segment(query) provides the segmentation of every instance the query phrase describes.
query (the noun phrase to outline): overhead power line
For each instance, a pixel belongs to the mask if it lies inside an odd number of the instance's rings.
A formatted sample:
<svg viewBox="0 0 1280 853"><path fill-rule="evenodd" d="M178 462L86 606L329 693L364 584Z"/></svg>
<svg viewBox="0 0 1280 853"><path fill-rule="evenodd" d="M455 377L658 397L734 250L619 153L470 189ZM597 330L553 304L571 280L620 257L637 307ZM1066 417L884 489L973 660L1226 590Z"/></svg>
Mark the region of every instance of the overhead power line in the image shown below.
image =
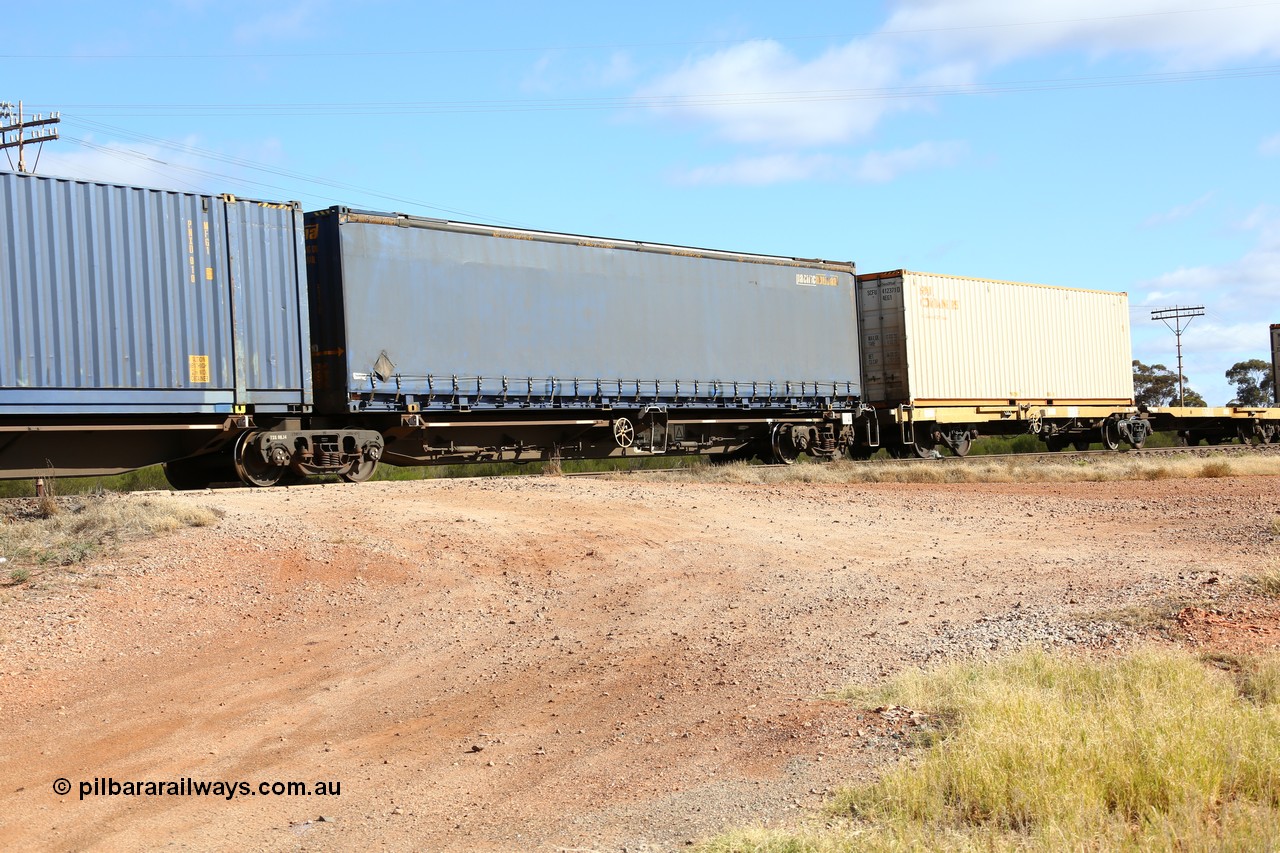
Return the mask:
<svg viewBox="0 0 1280 853"><path fill-rule="evenodd" d="M140 104L136 103L88 104L65 104L62 108L105 117L136 117L162 115L203 116L331 116L336 108L346 115L385 115L647 109L669 109L869 100L883 100L1007 94L1097 88L1110 88L1280 76L1280 64L1194 71L952 84L887 87L673 95L642 95L582 98L490 100L362 102L346 104L330 102Z"/></svg>
<svg viewBox="0 0 1280 853"><path fill-rule="evenodd" d="M284 178L293 181L343 192L348 199L352 193L451 216L522 227L527 224L478 212L444 206L417 199L381 192L356 185L256 162L252 160L99 123L68 120L68 124L75 126L90 126L116 136L197 158ZM335 201L333 195L300 192L293 186L288 187L239 175L232 175L172 159L163 159L145 151L111 146L80 137L65 137L68 142L120 159L138 164L151 173L164 174L153 167L158 166L203 177L253 186L292 198L297 194L331 203Z"/></svg>
<svg viewBox="0 0 1280 853"><path fill-rule="evenodd" d="M260 53L238 52L203 53L0 53L0 58L22 59L147 60L382 58L514 53L534 53L669 47L707 47L761 40L780 42L805 41L825 41L860 38L872 38L1061 25L1212 13L1279 6L1279 1L1223 6L1165 10L1101 16L1034 20L858 32L804 35L748 37L732 39L577 44L542 46L468 47L407 50L316 52L276 52Z"/></svg>

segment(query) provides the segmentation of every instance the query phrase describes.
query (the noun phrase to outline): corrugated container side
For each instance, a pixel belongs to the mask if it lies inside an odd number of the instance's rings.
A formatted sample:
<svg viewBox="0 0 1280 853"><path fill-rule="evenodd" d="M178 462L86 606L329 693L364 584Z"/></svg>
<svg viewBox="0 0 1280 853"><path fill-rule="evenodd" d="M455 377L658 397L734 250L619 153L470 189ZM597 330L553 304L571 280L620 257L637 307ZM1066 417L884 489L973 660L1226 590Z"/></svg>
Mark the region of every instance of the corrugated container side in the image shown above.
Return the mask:
<svg viewBox="0 0 1280 853"><path fill-rule="evenodd" d="M236 384L256 406L312 403L311 361L303 229L304 214L295 205L240 201L227 207L228 231L236 336L242 347Z"/></svg>
<svg viewBox="0 0 1280 853"><path fill-rule="evenodd" d="M0 342L0 411L9 413L230 411L236 405L298 406L307 398L307 341L298 334L306 295L300 295L300 212L289 208L192 194L0 172L0 311L6 330ZM237 234L237 251L229 252L228 224ZM232 261L237 265L239 292L232 293Z"/></svg>
<svg viewBox="0 0 1280 853"><path fill-rule="evenodd" d="M949 401L959 403L1006 403L1010 401L1087 401L1130 402L1133 397L1128 303L1126 294L977 279L906 271L862 275L859 282L865 381L868 400L879 402Z"/></svg>
<svg viewBox="0 0 1280 853"><path fill-rule="evenodd" d="M540 404L593 396L680 399L731 395L736 382L738 397L833 397L859 394L853 267L816 262L772 263L741 256L648 246L636 251L618 242L521 232L452 230L427 219L311 214L309 238L340 241L343 340L319 341L322 351L344 351L347 392L365 396L378 387L376 363L385 355L395 377L382 383L425 404L459 395L471 402L526 399ZM332 245L308 246L316 258L333 251ZM329 305L333 299L313 293L313 299Z"/></svg>

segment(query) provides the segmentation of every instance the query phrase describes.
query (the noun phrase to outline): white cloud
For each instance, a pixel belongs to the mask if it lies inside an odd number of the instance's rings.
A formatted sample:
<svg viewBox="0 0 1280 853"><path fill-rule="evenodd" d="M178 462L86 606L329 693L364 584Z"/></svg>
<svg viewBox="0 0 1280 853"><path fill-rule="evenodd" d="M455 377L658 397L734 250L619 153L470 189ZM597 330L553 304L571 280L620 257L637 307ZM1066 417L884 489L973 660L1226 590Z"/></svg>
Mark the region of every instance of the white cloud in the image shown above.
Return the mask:
<svg viewBox="0 0 1280 853"><path fill-rule="evenodd" d="M208 192L218 192L218 179L192 172L202 161L198 158L144 144L96 143L87 137L84 144L74 148L63 147L56 151L49 149L40 157L38 174L100 182ZM182 140L183 145L194 146L199 141L192 137ZM28 166L34 158L28 156Z"/></svg>
<svg viewBox="0 0 1280 853"><path fill-rule="evenodd" d="M711 134L731 142L788 151L848 144L866 138L891 114L931 107L923 87L978 85L994 71L1013 62L1054 53L1073 53L1094 59L1114 55L1139 59L1149 72L1209 68L1228 63L1280 58L1280 4L1249 5L1230 0L1197 0L1195 11L1171 6L1170 0L1038 0L1034 4L992 0L899 0L879 31L807 58L774 40L752 40L690 59L680 67L636 89L636 102L652 106L656 114L683 125L707 128Z"/></svg>
<svg viewBox="0 0 1280 853"><path fill-rule="evenodd" d="M865 136L886 113L906 109L910 102L879 98L848 99L849 90L879 89L899 83L900 60L887 47L860 40L803 62L776 41L756 39L690 62L636 92L637 102L654 105L656 112L682 121L709 124L717 135L737 143L761 143L798 147L839 143Z"/></svg>
<svg viewBox="0 0 1280 853"><path fill-rule="evenodd" d="M201 140L193 135L164 147L143 143L97 142L91 135L83 138L60 140L58 150L48 149L40 159L37 171L42 175L91 181L211 194L229 193L250 198L275 199L317 198L327 203L333 202L327 196L307 193L285 187L269 166L263 166L268 173L226 160L267 164L288 162L287 154L277 138L249 141L229 151L209 151L199 148Z"/></svg>
<svg viewBox="0 0 1280 853"><path fill-rule="evenodd" d="M242 23L234 28L233 37L238 43L253 43L302 39L315 35L318 21L327 17L318 3L301 0L289 6L276 7L254 19Z"/></svg>
<svg viewBox="0 0 1280 853"><path fill-rule="evenodd" d="M519 85L522 91L532 93L545 93L554 91L562 85L562 81L558 77L556 66L559 55L558 51L547 51L538 57L525 74Z"/></svg>
<svg viewBox="0 0 1280 853"><path fill-rule="evenodd" d="M856 159L820 153L804 153L792 152L743 157L727 163L697 167L675 175L674 182L689 185L720 185L724 184L758 186L811 180L874 183L888 182L905 173L952 165L966 153L968 147L962 142L924 142L905 149L869 152Z"/></svg>
<svg viewBox="0 0 1280 853"><path fill-rule="evenodd" d="M1165 211L1151 215L1142 223L1143 227L1153 227L1179 221L1187 218L1206 205L1214 197L1214 191L1209 191L1197 199L1186 204L1175 206Z"/></svg>
<svg viewBox="0 0 1280 853"><path fill-rule="evenodd" d="M758 186L823 178L830 178L848 173L848 162L827 155L799 154L786 153L752 157L744 157L729 163L697 167L675 176L675 182L688 185L716 185L725 184Z"/></svg>
<svg viewBox="0 0 1280 853"><path fill-rule="evenodd" d="M1182 268L1142 283L1141 287L1148 287L1166 297L1180 300L1213 298L1225 310L1242 310L1241 321L1255 317L1260 308L1267 307L1274 303L1280 276L1280 210L1263 204L1236 225L1241 231L1256 233L1256 245L1239 259L1224 264Z"/></svg>
<svg viewBox="0 0 1280 853"><path fill-rule="evenodd" d="M1168 67L1210 67L1229 60L1280 56L1280 9L1271 4L1245 4L1235 0L1198 0L1194 3L1172 3L1167 0L1038 0L1034 3L1010 3L1005 0L902 0L881 30L923 44L939 55L958 54L985 58L985 64L993 65L1052 51L1080 51L1093 56L1145 54Z"/></svg>
<svg viewBox="0 0 1280 853"><path fill-rule="evenodd" d="M967 151L967 146L964 142L953 141L949 142L923 142L908 148L882 152L870 152L864 155L854 174L861 181L871 183L885 183L893 180L905 173L954 165Z"/></svg>
<svg viewBox="0 0 1280 853"><path fill-rule="evenodd" d="M1277 134L1262 141L1259 146L1259 153L1265 156L1280 156L1280 133Z"/></svg>
<svg viewBox="0 0 1280 853"><path fill-rule="evenodd" d="M1265 205L1252 212L1237 227L1256 235L1255 245L1237 259L1220 264L1181 268L1137 285L1134 302L1149 305L1204 305L1207 315L1192 321L1183 336L1186 372L1212 405L1225 403L1232 393L1222 374L1235 362L1252 358L1269 358L1268 323L1278 321L1273 313L1280 276L1280 210ZM1173 335L1162 328L1151 330L1143 314L1135 314L1135 357L1147 362L1160 361L1173 366Z"/></svg>
<svg viewBox="0 0 1280 853"><path fill-rule="evenodd" d="M629 85L635 80L639 72L630 54L624 51L615 51L602 63L595 61L580 62L572 59L562 50L549 50L542 53L527 70L519 85L522 91L538 94L546 94L572 90L611 88Z"/></svg>
<svg viewBox="0 0 1280 853"><path fill-rule="evenodd" d="M599 69L593 69L594 75L599 84L608 87L629 84L635 80L638 75L639 71L631 55L623 50L612 53L607 63Z"/></svg>

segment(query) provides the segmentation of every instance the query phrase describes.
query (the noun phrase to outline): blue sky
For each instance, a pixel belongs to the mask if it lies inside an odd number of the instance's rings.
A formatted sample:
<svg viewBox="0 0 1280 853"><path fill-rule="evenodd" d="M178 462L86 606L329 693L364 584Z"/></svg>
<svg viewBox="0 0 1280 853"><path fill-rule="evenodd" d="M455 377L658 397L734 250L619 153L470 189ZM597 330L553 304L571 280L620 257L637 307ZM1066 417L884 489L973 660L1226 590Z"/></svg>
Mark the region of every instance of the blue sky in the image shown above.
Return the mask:
<svg viewBox="0 0 1280 853"><path fill-rule="evenodd" d="M1184 336L1190 383L1216 405L1231 396L1222 373L1239 359L1268 356L1267 324L1280 321L1280 3L1233 0L901 0L897 2L557 4L194 0L84 4L49 1L6 9L7 37L0 51L0 98L63 113L63 139L44 148L38 172L303 202L310 209L335 204L617 237L858 262L860 270L911 269L1130 292L1135 358L1174 365L1173 336L1149 311L1177 304L1207 307Z"/></svg>

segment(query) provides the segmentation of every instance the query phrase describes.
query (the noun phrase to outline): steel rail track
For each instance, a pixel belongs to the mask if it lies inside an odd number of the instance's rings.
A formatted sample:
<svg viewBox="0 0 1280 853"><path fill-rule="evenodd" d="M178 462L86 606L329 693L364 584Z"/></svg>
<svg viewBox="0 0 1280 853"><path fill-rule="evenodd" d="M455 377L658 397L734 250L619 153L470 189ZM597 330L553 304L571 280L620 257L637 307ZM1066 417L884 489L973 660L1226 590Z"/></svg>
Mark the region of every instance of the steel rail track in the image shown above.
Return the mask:
<svg viewBox="0 0 1280 853"><path fill-rule="evenodd" d="M1068 461L1073 459L1153 457L1198 454L1205 457L1247 455L1253 453L1280 455L1280 442L1266 445L1215 445L1200 447L1175 447L1135 449L1075 451L974 455L964 457L946 456L923 458L861 460L842 460L851 465L916 465L945 464L958 465L1001 460L1033 461L1038 460ZM568 473L559 476L566 478L585 478L622 476L667 475L693 470L685 465L680 467ZM211 485L210 489L220 492L239 490L254 492L261 490L249 486L228 483ZM288 489L309 488L322 488L336 485L351 486L343 483L307 482L283 487ZM446 478L451 481L488 480L505 476L492 474ZM775 463L759 463L750 466L759 469L790 468L795 466ZM136 494L167 494L168 492L145 490Z"/></svg>
<svg viewBox="0 0 1280 853"><path fill-rule="evenodd" d="M1256 453L1280 455L1280 444L1256 445L1224 444L1192 447L1186 446L1136 449L1044 452L969 455L962 457L947 455L919 458L860 460L841 460L853 465L895 465L966 464L1002 460L1034 461L1039 460L1069 461L1073 459L1153 457L1187 455L1213 456L1218 455L1238 456ZM572 478L584 478L623 475L665 475L692 470L688 467L661 468L569 473L561 476ZM764 469L793 467L792 465L775 463L760 463L750 467Z"/></svg>

